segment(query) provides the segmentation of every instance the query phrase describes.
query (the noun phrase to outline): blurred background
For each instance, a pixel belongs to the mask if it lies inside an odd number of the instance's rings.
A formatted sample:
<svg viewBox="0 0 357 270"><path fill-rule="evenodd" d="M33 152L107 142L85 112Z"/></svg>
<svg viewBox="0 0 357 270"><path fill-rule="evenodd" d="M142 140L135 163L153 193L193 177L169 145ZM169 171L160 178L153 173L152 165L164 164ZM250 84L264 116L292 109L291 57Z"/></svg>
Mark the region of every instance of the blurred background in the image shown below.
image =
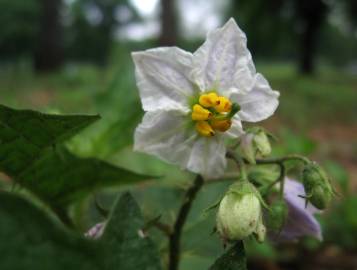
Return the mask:
<svg viewBox="0 0 357 270"><path fill-rule="evenodd" d="M252 242L248 247L250 269L357 269L357 166L357 1L353 0L162 0L28 0L24 1L0 0L0 92L0 103L20 109L28 108L50 113L100 113L104 119L69 142L68 146L79 155L100 157L120 166L142 172L165 176L155 182L130 188L141 203L145 215L149 218L159 214L168 222L172 222L175 211L181 201L182 190L193 176L154 158L132 151L132 135L143 114L135 84L133 64L129 52L155 47L175 45L193 52L203 41L207 32L220 26L230 17L234 17L248 38L248 47L251 51L258 70L267 77L273 88L281 92L280 106L276 114L262 124L279 138L274 154L298 153L308 155L325 166L340 194L329 210L318 217L323 227L324 243L306 237L298 243L279 245L267 243L260 245ZM198 198L186 227L182 269L206 269L223 250L218 238L210 234L214 224L214 214L203 215L203 210L215 202L230 183L215 183L205 187ZM102 218L93 209L93 198L74 206L73 212L79 225L84 231ZM95 194L108 209L114 197L111 191ZM166 244L162 240L159 248L165 254ZM88 208L93 210L90 216L83 214Z"/></svg>

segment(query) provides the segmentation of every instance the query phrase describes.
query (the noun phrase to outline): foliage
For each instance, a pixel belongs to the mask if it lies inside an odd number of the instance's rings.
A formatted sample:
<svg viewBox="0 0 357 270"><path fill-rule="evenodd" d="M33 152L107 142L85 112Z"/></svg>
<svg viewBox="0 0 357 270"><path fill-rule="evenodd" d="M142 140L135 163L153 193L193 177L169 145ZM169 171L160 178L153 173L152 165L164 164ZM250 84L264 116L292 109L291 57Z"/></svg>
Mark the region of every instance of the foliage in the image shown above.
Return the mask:
<svg viewBox="0 0 357 270"><path fill-rule="evenodd" d="M0 30L0 54L2 59L7 59L27 55L32 53L36 46L36 38L39 32L40 22L40 6L38 0L17 1L5 0L0 0L0 24L4 26Z"/></svg>
<svg viewBox="0 0 357 270"><path fill-rule="evenodd" d="M66 116L56 115L48 115L29 110L14 110L1 105L0 110L0 141L1 157L0 168L18 183L31 191L55 208L67 206L72 202L93 191L100 187L126 184L144 180L150 177L119 168L94 158L78 158L59 144L77 133L82 129L97 120L99 116L70 115Z"/></svg>
<svg viewBox="0 0 357 270"><path fill-rule="evenodd" d="M246 262L245 253L244 249L243 242L239 242L232 247L222 256L218 259L216 261L209 269L210 270L219 270L223 269L228 270L246 270Z"/></svg>
<svg viewBox="0 0 357 270"><path fill-rule="evenodd" d="M137 232L145 225L138 206L130 194L124 194L113 207L110 218L102 238L98 240L88 240L79 235L69 231L52 219L46 214L31 203L13 194L0 192L0 237L1 241L0 248L0 268L4 270L35 269L53 270L60 269L98 269L105 269L109 270L120 269L126 270L135 269L161 270L161 265L156 248L150 239L140 237Z"/></svg>

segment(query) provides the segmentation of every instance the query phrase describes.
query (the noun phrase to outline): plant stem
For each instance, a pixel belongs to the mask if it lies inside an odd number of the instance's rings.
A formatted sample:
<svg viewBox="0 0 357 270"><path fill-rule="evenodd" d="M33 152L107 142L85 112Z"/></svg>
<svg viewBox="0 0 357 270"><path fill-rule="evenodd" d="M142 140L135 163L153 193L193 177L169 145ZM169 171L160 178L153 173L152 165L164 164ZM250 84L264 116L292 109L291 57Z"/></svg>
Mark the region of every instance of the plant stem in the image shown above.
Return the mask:
<svg viewBox="0 0 357 270"><path fill-rule="evenodd" d="M278 180L280 181L280 192L279 194L281 199L283 199L284 195L285 180L286 170L284 165L282 161L280 164L279 162L280 168L280 175Z"/></svg>
<svg viewBox="0 0 357 270"><path fill-rule="evenodd" d="M256 159L256 164L260 165L263 164L277 164L282 163L288 161L296 160L301 161L305 164L309 163L310 162L308 158L298 155L288 155L288 156L277 158L258 159Z"/></svg>
<svg viewBox="0 0 357 270"><path fill-rule="evenodd" d="M238 167L239 167L241 179L246 180L248 179L247 175L246 166L244 160L241 156L237 155L233 152L232 151L228 151L226 154L226 157L231 159L234 160Z"/></svg>
<svg viewBox="0 0 357 270"><path fill-rule="evenodd" d="M75 227L73 222L71 218L69 216L66 210L62 208L52 208L52 209L59 219L61 221L70 228L73 229Z"/></svg>
<svg viewBox="0 0 357 270"><path fill-rule="evenodd" d="M169 239L169 270L178 270L180 258L181 248L180 242L181 238L182 231L193 202L198 192L204 183L204 180L199 174L195 179L191 187L186 191L183 203L180 208L174 225L172 233Z"/></svg>
<svg viewBox="0 0 357 270"><path fill-rule="evenodd" d="M162 232L167 236L170 237L172 230L170 226L169 225L162 222L160 222L161 215L158 216L148 221L144 227L143 226L142 230L146 235L146 233L150 228L154 227L161 231Z"/></svg>

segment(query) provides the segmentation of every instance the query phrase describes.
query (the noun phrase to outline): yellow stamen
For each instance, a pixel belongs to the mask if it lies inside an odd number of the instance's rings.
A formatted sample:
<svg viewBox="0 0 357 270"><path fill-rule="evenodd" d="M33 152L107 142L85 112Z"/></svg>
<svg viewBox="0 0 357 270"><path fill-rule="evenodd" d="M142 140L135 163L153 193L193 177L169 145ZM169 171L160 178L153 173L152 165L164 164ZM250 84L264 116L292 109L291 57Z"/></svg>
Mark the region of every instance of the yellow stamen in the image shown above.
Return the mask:
<svg viewBox="0 0 357 270"><path fill-rule="evenodd" d="M212 107L213 107L219 104L219 102L217 94L212 92L212 93L205 94L200 96L199 101L200 105L207 108Z"/></svg>
<svg viewBox="0 0 357 270"><path fill-rule="evenodd" d="M193 107L192 114L191 113L192 120L196 121L200 121L207 120L212 117L212 113L208 110L204 108L200 105L199 104L195 104Z"/></svg>
<svg viewBox="0 0 357 270"><path fill-rule="evenodd" d="M211 126L210 126L208 122L204 121L198 121L195 126L196 129L199 134L206 137L210 137L215 135L215 133Z"/></svg>
<svg viewBox="0 0 357 270"><path fill-rule="evenodd" d="M231 110L232 104L230 100L228 98L220 96L221 97L218 97L219 104L214 107L215 110L220 113L225 112L229 112Z"/></svg>
<svg viewBox="0 0 357 270"><path fill-rule="evenodd" d="M232 123L231 120L227 119L223 120L216 119L212 119L210 122L211 127L215 130L217 130L221 132L225 132L226 131L230 128Z"/></svg>

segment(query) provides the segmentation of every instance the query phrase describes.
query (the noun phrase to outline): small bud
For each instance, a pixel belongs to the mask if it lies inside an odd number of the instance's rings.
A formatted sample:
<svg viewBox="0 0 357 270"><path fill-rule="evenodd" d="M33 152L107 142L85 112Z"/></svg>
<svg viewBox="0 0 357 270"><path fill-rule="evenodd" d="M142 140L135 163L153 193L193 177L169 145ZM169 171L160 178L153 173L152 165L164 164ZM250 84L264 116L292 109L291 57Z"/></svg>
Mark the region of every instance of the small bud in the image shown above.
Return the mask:
<svg viewBox="0 0 357 270"><path fill-rule="evenodd" d="M259 153L263 156L268 156L271 152L271 145L268 137L266 133L261 129L254 135L254 139L253 140L256 148Z"/></svg>
<svg viewBox="0 0 357 270"><path fill-rule="evenodd" d="M309 202L317 208L321 210L326 208L332 198L333 193L331 185L328 177L325 171L316 163L313 162L306 165L303 170L302 177L304 188L306 193L306 197Z"/></svg>
<svg viewBox="0 0 357 270"><path fill-rule="evenodd" d="M272 229L274 231L279 232L282 228L287 218L288 212L288 208L286 203L282 200L278 200L276 201L270 205L268 216L268 223L267 221L268 228Z"/></svg>
<svg viewBox="0 0 357 270"><path fill-rule="evenodd" d="M321 187L323 186L318 186L314 188L313 191L311 198L309 198L309 201L317 208L321 210L325 209L328 205L332 198L332 193L327 190L328 189Z"/></svg>
<svg viewBox="0 0 357 270"><path fill-rule="evenodd" d="M241 136L240 150L242 157L246 159L250 164L254 164L256 163L255 158L255 154L256 150L253 144L254 135L250 133L247 133Z"/></svg>
<svg viewBox="0 0 357 270"><path fill-rule="evenodd" d="M232 185L227 192L220 203L217 215L217 229L219 233L224 240L242 240L253 233L257 233L260 239L264 239L261 219L262 211L259 193L253 185L248 182L242 181Z"/></svg>
<svg viewBox="0 0 357 270"><path fill-rule="evenodd" d="M259 127L254 127L250 129L241 137L241 139L240 148L242 156L251 164L255 164L255 161L256 155L266 156L270 154L272 149L271 150L271 145L268 137L266 133L263 128Z"/></svg>

